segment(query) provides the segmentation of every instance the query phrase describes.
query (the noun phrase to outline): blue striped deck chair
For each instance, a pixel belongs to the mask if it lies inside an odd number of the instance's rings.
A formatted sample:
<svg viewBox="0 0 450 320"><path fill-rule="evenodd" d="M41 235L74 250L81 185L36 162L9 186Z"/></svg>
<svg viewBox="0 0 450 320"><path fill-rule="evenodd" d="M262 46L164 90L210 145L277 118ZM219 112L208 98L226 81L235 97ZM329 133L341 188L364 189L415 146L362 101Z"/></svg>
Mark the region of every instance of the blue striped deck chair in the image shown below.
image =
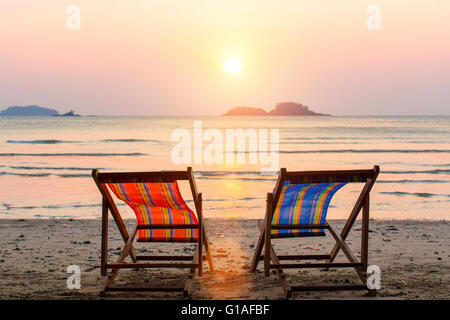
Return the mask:
<svg viewBox="0 0 450 320"><path fill-rule="evenodd" d="M260 234L250 268L251 273L255 273L259 261L264 260L264 276L270 276L270 269L276 269L286 297L291 297L293 292L306 291L359 290L368 290L368 294L372 296L376 294L376 290L368 289L367 285L368 247L370 192L376 180L380 170L378 166L374 166L371 170L308 171L288 171L284 168L281 169L273 193L267 193L265 221L258 221ZM291 286L288 282L282 268L326 268L344 268L346 267L354 268L362 284L330 285L313 285ZM284 238L326 236L325 230L329 232L336 242L329 254L303 255L289 255L277 256L271 242L273 239ZM336 233L326 220L327 211L331 200L335 193L347 184L357 182L364 183L362 190L340 234ZM345 241L361 211L362 211L361 230L361 258L358 260ZM301 261L306 260L324 260L324 263L280 263L285 260ZM341 249L349 262L333 262Z"/></svg>

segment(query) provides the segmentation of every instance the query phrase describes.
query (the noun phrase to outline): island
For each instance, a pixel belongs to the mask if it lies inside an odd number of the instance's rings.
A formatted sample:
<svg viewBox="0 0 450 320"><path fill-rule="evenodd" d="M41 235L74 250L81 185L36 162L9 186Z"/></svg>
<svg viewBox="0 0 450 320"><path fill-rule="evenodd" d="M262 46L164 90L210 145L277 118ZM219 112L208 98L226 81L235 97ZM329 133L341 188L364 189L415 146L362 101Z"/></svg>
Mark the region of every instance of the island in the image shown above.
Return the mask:
<svg viewBox="0 0 450 320"><path fill-rule="evenodd" d="M80 117L80 115L76 113L72 110L68 112L63 114L58 114L52 116L59 117Z"/></svg>
<svg viewBox="0 0 450 320"><path fill-rule="evenodd" d="M330 116L329 114L317 113L311 110L310 110L308 106L293 102L284 102L276 104L275 108L268 112L261 108L241 106L236 107L230 110L222 116Z"/></svg>
<svg viewBox="0 0 450 320"><path fill-rule="evenodd" d="M36 105L29 105L27 106L11 106L0 112L0 116L51 116L72 117L76 117L81 116L73 111L72 110L64 114L60 114L57 110L38 106Z"/></svg>
<svg viewBox="0 0 450 320"><path fill-rule="evenodd" d="M52 116L57 115L60 113L58 111L54 109L46 108L35 105L31 105L27 106L11 106L4 110L0 112L0 116Z"/></svg>
<svg viewBox="0 0 450 320"><path fill-rule="evenodd" d="M243 106L239 106L230 110L225 114L222 116L243 116L241 115L250 116L263 116L268 114L264 109L260 108L249 107Z"/></svg>

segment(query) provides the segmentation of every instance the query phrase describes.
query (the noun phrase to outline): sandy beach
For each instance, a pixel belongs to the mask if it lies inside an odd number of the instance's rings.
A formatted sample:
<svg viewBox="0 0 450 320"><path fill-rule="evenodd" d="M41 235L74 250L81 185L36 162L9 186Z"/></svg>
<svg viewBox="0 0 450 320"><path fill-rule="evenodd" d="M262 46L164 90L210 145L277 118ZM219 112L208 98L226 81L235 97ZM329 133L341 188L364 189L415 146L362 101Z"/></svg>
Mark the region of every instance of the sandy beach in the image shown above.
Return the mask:
<svg viewBox="0 0 450 320"><path fill-rule="evenodd" d="M0 299L101 299L98 293L104 282L99 270L100 256L100 220L33 219L29 220L0 220L0 237L2 245L0 252ZM449 299L450 292L450 222L444 221L389 220L370 220L369 264L378 265L381 269L381 288L376 298L368 298L363 291L345 292L318 292L296 293L292 299ZM261 273L262 263L255 275L249 273L248 269L258 234L255 220L229 219L207 219L209 234L216 271L212 274L206 264L204 277L195 277L192 293L192 299L285 299L276 274L266 279ZM353 270L336 269L327 271L305 269L301 270L286 270L290 284L315 284L357 282L357 277ZM169 284L184 281L187 271L153 269L142 271L122 270L115 284L128 283L144 285L149 282ZM331 236L312 238L274 240L274 246L278 253L328 253L332 244ZM136 250L140 253L151 253L164 254L186 252L193 252L193 244L184 250L184 245L136 243ZM178 299L183 297L177 294L135 293L114 293L104 299ZM78 264L81 269L81 290L69 290L66 285L67 265ZM115 227L111 222L109 260L115 260L123 243ZM359 235L358 222L347 240L349 244L358 255ZM330 224L339 230L344 224L342 220L330 220ZM127 227L131 229L134 221L126 220ZM341 253L336 261L345 259Z"/></svg>

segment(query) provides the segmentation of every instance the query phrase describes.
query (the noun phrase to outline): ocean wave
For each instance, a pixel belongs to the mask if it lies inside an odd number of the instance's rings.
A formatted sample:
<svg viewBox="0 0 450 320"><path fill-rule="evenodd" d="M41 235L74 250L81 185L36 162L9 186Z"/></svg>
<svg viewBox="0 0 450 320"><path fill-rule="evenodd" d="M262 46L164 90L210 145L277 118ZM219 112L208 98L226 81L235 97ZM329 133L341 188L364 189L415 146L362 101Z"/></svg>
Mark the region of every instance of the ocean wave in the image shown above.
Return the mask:
<svg viewBox="0 0 450 320"><path fill-rule="evenodd" d="M341 133L349 133L347 132L357 133L361 132L364 134L369 132L372 133L379 133L383 135L390 134L387 138L391 139L391 134L394 138L399 139L403 138L401 137L396 138L395 136L403 135L406 139L411 135L416 135L419 137L423 137L424 134L432 134L436 135L438 134L445 135L449 134L449 130L446 128L425 128L405 127L383 126L350 126L352 127L344 126L314 126L312 127L292 127L284 129L284 132L287 132L299 135L304 134L308 131L311 132L319 132L323 135L323 132L328 132L332 133L332 137L336 137L336 135L341 135Z"/></svg>
<svg viewBox="0 0 450 320"><path fill-rule="evenodd" d="M136 153L0 153L0 157L2 156L6 157L25 156L36 156L40 157L53 156L86 156L93 157L114 156L144 156L149 154L134 152Z"/></svg>
<svg viewBox="0 0 450 320"><path fill-rule="evenodd" d="M279 154L305 154L328 153L450 153L450 150L446 149L321 149L317 150L279 150ZM263 152L259 151L249 151L247 150L243 151L234 150L230 151L226 151L225 153L230 154L251 154L255 153L258 154ZM270 153L269 149L266 153Z"/></svg>
<svg viewBox="0 0 450 320"><path fill-rule="evenodd" d="M318 153L450 153L450 150L442 149L324 149L320 150L280 150L279 153L290 154Z"/></svg>
<svg viewBox="0 0 450 320"><path fill-rule="evenodd" d="M358 141L354 140L356 141L283 141L278 143L281 145L310 145L308 144L315 145L333 145L354 144L374 144L377 142Z"/></svg>
<svg viewBox="0 0 450 320"><path fill-rule="evenodd" d="M15 206L8 204L2 204L5 210L12 210L17 209L22 210L43 209L55 209L76 208L83 208L96 207L100 207L103 205L100 203L98 204L69 204L53 205L31 206ZM115 205L120 206L127 206L126 204L122 203L118 203Z"/></svg>
<svg viewBox="0 0 450 320"><path fill-rule="evenodd" d="M232 209L243 209L248 210L255 209L259 209L263 207L262 205L250 206L240 206L234 205L233 204ZM223 211L224 209L220 207L212 207L207 209L209 210L207 211Z"/></svg>
<svg viewBox="0 0 450 320"><path fill-rule="evenodd" d="M206 202L222 202L239 201L247 201L260 200L264 200L264 198L246 197L242 198L224 199L204 199L201 201ZM187 203L189 203L193 202L193 200L186 200Z"/></svg>
<svg viewBox="0 0 450 320"><path fill-rule="evenodd" d="M28 173L24 173L6 172L0 172L1 177L2 176L6 175L15 176L35 177L45 177L50 176L53 174L47 173L33 173L35 174Z"/></svg>
<svg viewBox="0 0 450 320"><path fill-rule="evenodd" d="M237 177L229 177L223 176L219 177L207 176L201 176L196 178L196 179L201 180L226 180L245 181L276 181L276 178L257 178Z"/></svg>
<svg viewBox="0 0 450 320"><path fill-rule="evenodd" d="M450 199L450 195L448 194L438 194L422 192L411 192L413 193L407 192L395 191L393 192L378 192L381 194L393 195L398 196L415 196L423 198L438 197L449 197Z"/></svg>
<svg viewBox="0 0 450 320"><path fill-rule="evenodd" d="M426 184L445 183L450 183L450 180L438 180L434 179L418 180L402 179L404 180L377 180L377 183L422 183Z"/></svg>
<svg viewBox="0 0 450 320"><path fill-rule="evenodd" d="M8 167L12 169L25 170L59 170L78 171L92 171L93 168L79 167L54 167L36 166L10 166ZM106 168L97 168L95 169L102 170L109 170Z"/></svg>
<svg viewBox="0 0 450 320"><path fill-rule="evenodd" d="M152 139L142 139L126 138L121 139L103 139L99 140L77 141L63 140L53 139L31 140L7 140L6 143L19 144L64 144L85 143L108 143L115 142L122 143L120 142L126 143L143 142L147 142L160 143L163 141Z"/></svg>
<svg viewBox="0 0 450 320"><path fill-rule="evenodd" d="M389 165L396 165L407 166L412 167L410 166L421 167L436 167L434 168L443 167L450 167L450 163L421 163L413 162L413 163L397 161L381 161L383 162L379 162L380 166ZM352 162L346 162L349 164L361 165L365 163L360 162L356 162L350 163Z"/></svg>
<svg viewBox="0 0 450 320"><path fill-rule="evenodd" d="M385 170L380 171L383 173L392 174L450 174L450 169L435 169L433 170L390 170L384 171Z"/></svg>
<svg viewBox="0 0 450 320"><path fill-rule="evenodd" d="M5 175L13 176L34 177L47 177L52 176L66 178L90 177L91 177L91 174L78 174L50 173L30 173L10 172L0 172L0 176Z"/></svg>
<svg viewBox="0 0 450 320"><path fill-rule="evenodd" d="M257 171L200 171L195 173L197 174L195 175L206 176L222 176L241 175L261 175L261 172Z"/></svg>
<svg viewBox="0 0 450 320"><path fill-rule="evenodd" d="M221 171L202 171L195 174L197 180L220 180L243 181L276 181L275 175L264 175L256 171L239 172ZM7 175L12 176L35 177L49 177L51 176L63 178L74 178L91 177L91 173L66 173L44 172L31 173L23 172L18 172L0 171L0 176L5 176ZM402 180L378 180L378 183L449 183L450 180L425 179L421 180L404 179ZM419 173L429 174L450 173L450 170L439 169L435 170L411 171L382 171L382 173L401 174L414 174L412 173L421 174ZM47 170L56 169L67 170L82 170L91 171L91 168L63 167L31 167L9 166L16 169L33 170L40 168Z"/></svg>
<svg viewBox="0 0 450 320"><path fill-rule="evenodd" d="M147 142L160 143L163 141L152 139L129 139L126 138L122 139L110 139L96 140L96 142L131 142L129 143L136 142Z"/></svg>
<svg viewBox="0 0 450 320"><path fill-rule="evenodd" d="M369 136L365 137L357 136L359 137L338 137L335 136L331 137L283 137L279 139L282 141L308 141L308 142L325 141L328 143L336 143L338 144L345 140L349 141L346 143L352 143L356 141L364 143L368 141L373 141L377 142L381 140L394 141L401 141L407 143L443 143L442 141L420 140L416 138L412 139L410 136L400 137L391 137L393 136L386 137L372 136L374 137Z"/></svg>
<svg viewBox="0 0 450 320"><path fill-rule="evenodd" d="M51 144L70 143L80 143L80 141L70 141L58 140L50 139L48 140L9 140L5 141L8 143L21 144Z"/></svg>
<svg viewBox="0 0 450 320"><path fill-rule="evenodd" d="M338 140L336 141L345 140L365 140L358 137L283 137L285 138L281 138L281 140L295 140L295 141L299 140L303 141L303 140L307 141L316 140Z"/></svg>

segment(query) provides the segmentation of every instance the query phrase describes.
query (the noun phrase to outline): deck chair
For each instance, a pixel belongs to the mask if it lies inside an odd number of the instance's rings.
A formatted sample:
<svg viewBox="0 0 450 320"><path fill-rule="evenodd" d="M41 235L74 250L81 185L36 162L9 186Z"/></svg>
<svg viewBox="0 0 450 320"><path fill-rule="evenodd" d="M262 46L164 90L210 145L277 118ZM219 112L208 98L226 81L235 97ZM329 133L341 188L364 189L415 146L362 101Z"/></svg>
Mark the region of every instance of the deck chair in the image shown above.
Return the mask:
<svg viewBox="0 0 450 320"><path fill-rule="evenodd" d="M101 275L106 276L111 269L101 295L105 295L108 291L143 291L164 292L181 291L187 297L190 293L191 283L196 270L200 276L203 270L202 266L205 259L209 262L210 271L214 271L205 227L202 215L202 194L197 191L192 168L188 167L186 171L144 172L101 173L96 169L92 171L93 178L102 196ZM162 268L186 268L190 269L187 280L183 286L177 287L112 287L113 282L120 269L126 269ZM145 256L136 254L133 245L136 235L139 242L170 242L197 243L196 249L193 256L175 256L171 255L159 256ZM108 212L110 212L119 230L125 244L116 262L108 263ZM127 230L112 195L124 202L131 207L137 217L137 224L130 236ZM177 180L188 180L192 194L197 215L188 207L182 197L177 184ZM126 256L130 256L132 263L125 263ZM205 249L206 257L203 256L203 245ZM157 261L148 263L144 261Z"/></svg>
<svg viewBox="0 0 450 320"><path fill-rule="evenodd" d="M378 166L374 166L373 169L365 170L317 171L309 171L288 172L285 168L281 169L273 194L268 192L264 225L260 220L258 223L260 234L250 268L251 273L255 273L259 261L264 260L264 276L270 276L270 269L276 270L286 297L290 297L293 292L302 291L355 290L368 290L368 295L375 295L377 291L368 289L366 285L368 260L369 204L369 196L380 170ZM334 268L344 268L346 267L354 268L362 284L358 285L328 285L316 286L310 285L294 286L289 285L283 268ZM325 236L325 229L329 232L336 242L330 253L325 255L277 255L271 243L272 239L279 238ZM347 183L360 182L365 183L361 192L340 235L330 226L326 220L327 209L334 194ZM361 257L359 261L351 251L345 240L362 209L361 248ZM280 263L284 260L298 261L305 260L326 260L322 263ZM349 262L333 262L341 249Z"/></svg>

